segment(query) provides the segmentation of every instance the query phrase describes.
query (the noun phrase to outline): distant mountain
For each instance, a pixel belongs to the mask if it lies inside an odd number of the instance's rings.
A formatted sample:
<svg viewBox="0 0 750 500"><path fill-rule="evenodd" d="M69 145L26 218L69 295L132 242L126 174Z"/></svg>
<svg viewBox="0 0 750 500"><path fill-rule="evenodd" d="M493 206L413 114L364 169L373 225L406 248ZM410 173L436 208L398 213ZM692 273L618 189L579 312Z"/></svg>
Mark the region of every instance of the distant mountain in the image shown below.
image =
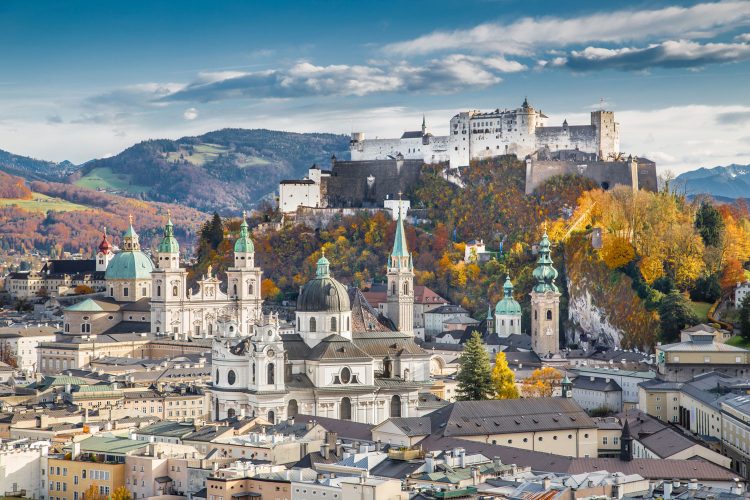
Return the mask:
<svg viewBox="0 0 750 500"><path fill-rule="evenodd" d="M295 133L255 129L223 129L195 137L186 137L176 140L150 140L139 143L110 158L94 160L86 163L67 180L77 186L117 193L152 201L176 203L207 211L236 212L254 206L264 197L276 191L281 179L302 177L314 162L326 169L333 154L342 159L348 158L348 137L341 135L318 133Z"/></svg>
<svg viewBox="0 0 750 500"><path fill-rule="evenodd" d="M732 164L728 166L720 166L712 168L702 168L681 174L674 181L689 195L707 194L719 198L750 198L750 165L742 165Z"/></svg>
<svg viewBox="0 0 750 500"><path fill-rule="evenodd" d="M69 175L79 167L68 161L56 163L13 154L0 149L0 170L10 174L19 176L31 180L61 180Z"/></svg>

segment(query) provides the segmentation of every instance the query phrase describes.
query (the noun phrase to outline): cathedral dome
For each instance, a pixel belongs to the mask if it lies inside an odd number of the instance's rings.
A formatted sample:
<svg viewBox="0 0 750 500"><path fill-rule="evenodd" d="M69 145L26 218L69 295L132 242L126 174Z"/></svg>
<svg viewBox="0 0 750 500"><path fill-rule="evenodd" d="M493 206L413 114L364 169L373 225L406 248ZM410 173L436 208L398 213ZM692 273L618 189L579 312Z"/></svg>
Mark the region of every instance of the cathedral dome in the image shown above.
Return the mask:
<svg viewBox="0 0 750 500"><path fill-rule="evenodd" d="M331 276L329 270L329 261L323 256L317 261L317 268L316 277L303 286L297 301L297 311L302 312L347 312L351 310L349 296L346 287Z"/></svg>
<svg viewBox="0 0 750 500"><path fill-rule="evenodd" d="M105 275L105 280L116 279L150 279L153 269L153 265L151 261L146 255L139 251L123 251L116 254L109 263Z"/></svg>
<svg viewBox="0 0 750 500"><path fill-rule="evenodd" d="M242 222L240 226L240 235L235 243L234 248L234 253L254 253L254 245L249 235L248 225L245 218L245 212L243 212L243 218Z"/></svg>

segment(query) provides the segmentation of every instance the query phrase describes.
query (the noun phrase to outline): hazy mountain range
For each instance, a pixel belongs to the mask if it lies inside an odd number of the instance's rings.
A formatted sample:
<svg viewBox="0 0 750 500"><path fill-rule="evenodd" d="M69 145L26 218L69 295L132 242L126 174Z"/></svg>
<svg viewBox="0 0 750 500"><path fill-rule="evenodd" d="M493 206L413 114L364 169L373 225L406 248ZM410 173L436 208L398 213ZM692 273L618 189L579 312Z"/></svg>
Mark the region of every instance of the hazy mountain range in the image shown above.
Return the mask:
<svg viewBox="0 0 750 500"><path fill-rule="evenodd" d="M695 195L704 194L723 199L750 198L750 165L742 165L732 164L728 166L719 166L711 168L702 168L680 174L675 181L679 189L683 190L688 195Z"/></svg>

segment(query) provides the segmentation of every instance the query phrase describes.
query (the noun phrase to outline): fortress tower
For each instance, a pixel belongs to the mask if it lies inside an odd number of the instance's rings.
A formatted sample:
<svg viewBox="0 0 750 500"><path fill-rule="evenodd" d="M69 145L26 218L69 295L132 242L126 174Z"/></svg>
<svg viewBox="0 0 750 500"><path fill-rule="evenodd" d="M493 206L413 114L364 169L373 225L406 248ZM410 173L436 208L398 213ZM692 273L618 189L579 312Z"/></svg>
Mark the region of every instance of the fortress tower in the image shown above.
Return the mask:
<svg viewBox="0 0 750 500"><path fill-rule="evenodd" d="M614 112L610 111L599 110L591 113L591 125L595 128L596 142L598 146L598 153L600 160L604 161L609 160L614 160L619 153L620 149L619 128L619 124L615 122Z"/></svg>

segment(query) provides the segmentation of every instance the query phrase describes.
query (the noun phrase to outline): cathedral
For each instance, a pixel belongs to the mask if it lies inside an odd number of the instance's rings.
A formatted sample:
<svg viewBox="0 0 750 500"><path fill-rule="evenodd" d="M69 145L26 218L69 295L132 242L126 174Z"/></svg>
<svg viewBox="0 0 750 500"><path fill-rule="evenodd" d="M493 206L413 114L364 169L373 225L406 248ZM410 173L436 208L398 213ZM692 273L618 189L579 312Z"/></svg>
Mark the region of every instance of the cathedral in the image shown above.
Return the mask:
<svg viewBox="0 0 750 500"><path fill-rule="evenodd" d="M416 344L413 337L413 262L407 246L402 217L399 213L394 244L388 263L388 320L383 319L367 302L359 289L345 286L335 279L325 254L318 260L315 276L302 288L297 301L294 333L281 335L278 316L264 316L254 323L251 332L243 331L234 319L224 318L219 321L212 349L213 388L212 399L214 418L219 419L236 416L262 416L273 422L301 413L374 424L395 416L408 417L417 415L418 394L430 385L430 355Z"/></svg>

